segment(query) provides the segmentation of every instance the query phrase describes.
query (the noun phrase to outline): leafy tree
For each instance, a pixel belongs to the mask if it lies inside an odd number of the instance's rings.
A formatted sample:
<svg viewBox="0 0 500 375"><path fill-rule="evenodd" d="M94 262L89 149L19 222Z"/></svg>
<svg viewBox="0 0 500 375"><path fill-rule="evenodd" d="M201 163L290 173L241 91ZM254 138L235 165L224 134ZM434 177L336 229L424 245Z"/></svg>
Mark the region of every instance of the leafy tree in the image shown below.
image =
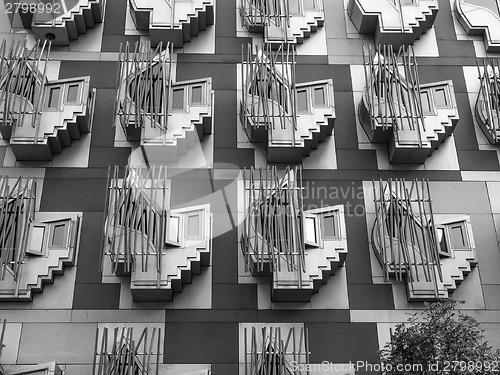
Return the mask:
<svg viewBox="0 0 500 375"><path fill-rule="evenodd" d="M398 324L391 334L391 342L378 352L384 375L398 374L473 375L481 375L500 374L500 350L493 350L484 339L483 331L475 319L462 313L456 309L457 302L452 300L446 300L439 302L426 304L426 308L422 313L412 315L406 323Z"/></svg>

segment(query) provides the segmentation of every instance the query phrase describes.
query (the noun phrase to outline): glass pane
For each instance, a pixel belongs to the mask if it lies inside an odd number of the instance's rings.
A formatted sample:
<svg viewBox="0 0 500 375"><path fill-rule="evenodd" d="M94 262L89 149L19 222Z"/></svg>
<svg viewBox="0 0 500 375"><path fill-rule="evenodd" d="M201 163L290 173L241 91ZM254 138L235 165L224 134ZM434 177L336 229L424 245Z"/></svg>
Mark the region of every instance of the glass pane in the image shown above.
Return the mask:
<svg viewBox="0 0 500 375"><path fill-rule="evenodd" d="M422 109L424 113L430 113L431 111L430 101L428 92L421 92Z"/></svg>
<svg viewBox="0 0 500 375"><path fill-rule="evenodd" d="M315 10L315 0L304 0L304 10Z"/></svg>
<svg viewBox="0 0 500 375"><path fill-rule="evenodd" d="M183 88L181 89L177 89L173 90L172 107L174 109L184 109L184 90Z"/></svg>
<svg viewBox="0 0 500 375"><path fill-rule="evenodd" d="M440 244L440 249L442 254L446 254L447 256L449 253L449 251L447 246L445 232L444 228L435 228L437 229L438 241Z"/></svg>
<svg viewBox="0 0 500 375"><path fill-rule="evenodd" d="M305 220L305 241L311 243L317 243L316 234L316 230L315 219L310 217L306 217Z"/></svg>
<svg viewBox="0 0 500 375"><path fill-rule="evenodd" d="M194 86L193 88L192 86L191 99L191 103L198 104L202 104L202 87L200 86Z"/></svg>
<svg viewBox="0 0 500 375"><path fill-rule="evenodd" d="M307 91L303 90L305 91L297 91L297 110L300 112L307 112L308 110L308 104Z"/></svg>
<svg viewBox="0 0 500 375"><path fill-rule="evenodd" d="M322 87L318 88L315 88L314 91L314 98L315 106L323 106L326 104L324 92L324 88Z"/></svg>
<svg viewBox="0 0 500 375"><path fill-rule="evenodd" d="M179 218L177 217L171 217L169 221L168 241L175 242L173 243L178 243L179 241Z"/></svg>
<svg viewBox="0 0 500 375"><path fill-rule="evenodd" d="M66 245L66 224L57 224L59 225L54 225L53 230L53 232L51 242L51 246L58 247L65 247Z"/></svg>
<svg viewBox="0 0 500 375"><path fill-rule="evenodd" d="M435 102L436 107L446 107L448 106L446 94L444 88L440 89L436 89L434 94Z"/></svg>
<svg viewBox="0 0 500 375"><path fill-rule="evenodd" d="M332 215L331 216L327 216L323 217L323 237L326 238L333 238L337 237L336 225L335 221L335 217L336 216Z"/></svg>
<svg viewBox="0 0 500 375"><path fill-rule="evenodd" d="M458 224L454 224L450 225L450 231L449 229L450 234L451 246L454 249L467 249L468 247L468 242L466 236L465 230L464 223L456 223Z"/></svg>
<svg viewBox="0 0 500 375"><path fill-rule="evenodd" d="M199 236L199 235L200 215L190 215L192 216L188 216L187 227L187 236L193 237L195 236Z"/></svg>
<svg viewBox="0 0 500 375"><path fill-rule="evenodd" d="M43 246L43 241L45 229L45 227L33 227L32 232L32 234L30 246L30 250L34 252L42 252Z"/></svg>
<svg viewBox="0 0 500 375"><path fill-rule="evenodd" d="M78 97L79 85L71 85L68 87L68 91L66 101L69 102L77 102Z"/></svg>
<svg viewBox="0 0 500 375"><path fill-rule="evenodd" d="M57 88L51 88L49 94L49 98L48 107L51 108L59 108L60 91L61 91L60 87L55 87Z"/></svg>
<svg viewBox="0 0 500 375"><path fill-rule="evenodd" d="M299 0L289 0L289 10L290 14L295 15L297 15L301 13L300 10Z"/></svg>

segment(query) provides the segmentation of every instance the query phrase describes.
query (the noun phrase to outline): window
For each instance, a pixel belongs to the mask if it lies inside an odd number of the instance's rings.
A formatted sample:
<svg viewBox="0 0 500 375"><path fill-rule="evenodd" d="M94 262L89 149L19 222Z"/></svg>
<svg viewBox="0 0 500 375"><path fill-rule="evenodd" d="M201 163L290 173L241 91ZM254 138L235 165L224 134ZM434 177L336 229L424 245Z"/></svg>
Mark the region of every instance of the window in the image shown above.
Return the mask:
<svg viewBox="0 0 500 375"><path fill-rule="evenodd" d="M339 239L339 235L338 222L336 215L331 213L330 213L323 215L321 222L321 227L322 237L324 240Z"/></svg>
<svg viewBox="0 0 500 375"><path fill-rule="evenodd" d="M438 240L440 247L439 255L447 256L451 256L450 250L447 245L446 236L446 232L445 227L438 227L436 228L437 232Z"/></svg>
<svg viewBox="0 0 500 375"><path fill-rule="evenodd" d="M201 229L201 220L202 222L201 212L197 212L199 213L191 214L187 214L186 223L185 233L186 239L198 239L202 236Z"/></svg>
<svg viewBox="0 0 500 375"><path fill-rule="evenodd" d="M450 244L452 249L469 249L469 243L465 226L465 222L459 222L457 223L453 223L448 226L450 238Z"/></svg>
<svg viewBox="0 0 500 375"><path fill-rule="evenodd" d="M307 11L312 11L316 9L315 4L315 0L304 0L304 10Z"/></svg>
<svg viewBox="0 0 500 375"><path fill-rule="evenodd" d="M191 99L190 104L199 105L203 104L203 95L202 86L192 86L191 89Z"/></svg>
<svg viewBox="0 0 500 375"><path fill-rule="evenodd" d="M59 109L60 105L60 101L61 89L60 87L52 87L54 88L50 88L49 92L48 103L47 107L53 109Z"/></svg>
<svg viewBox="0 0 500 375"><path fill-rule="evenodd" d="M305 242L306 244L315 245L318 243L316 231L316 219L313 217L305 217L305 223L304 221L305 231L304 235L305 237Z"/></svg>
<svg viewBox="0 0 500 375"><path fill-rule="evenodd" d="M300 15L301 13L300 8L300 4L299 0L289 0L289 13L292 15Z"/></svg>
<svg viewBox="0 0 500 375"><path fill-rule="evenodd" d="M181 89L175 89L173 90L172 105L172 109L177 110L183 110L184 108L184 88L179 88Z"/></svg>
<svg viewBox="0 0 500 375"><path fill-rule="evenodd" d="M52 223L49 238L49 245L48 243L49 248L63 248L67 247L68 227L68 222L61 222L57 223Z"/></svg>
<svg viewBox="0 0 500 375"><path fill-rule="evenodd" d="M72 84L68 86L66 98L66 102L69 103L76 103L78 102L79 86L78 84Z"/></svg>
<svg viewBox="0 0 500 375"><path fill-rule="evenodd" d="M166 242L170 244L179 244L179 228L180 218L178 217L170 217L168 221Z"/></svg>
<svg viewBox="0 0 500 375"><path fill-rule="evenodd" d="M434 94L434 100L436 107L440 108L447 107L448 107L448 103L447 96L445 90L445 88L438 88L440 89L435 89Z"/></svg>
<svg viewBox="0 0 500 375"><path fill-rule="evenodd" d="M427 91L422 91L421 94L422 110L424 114L431 114L432 112L430 102L429 92Z"/></svg>
<svg viewBox="0 0 500 375"><path fill-rule="evenodd" d="M309 108L308 101L308 94L306 90L300 90L302 91L297 91L297 111L300 112L308 112Z"/></svg>
<svg viewBox="0 0 500 375"><path fill-rule="evenodd" d="M318 88L314 88L314 105L319 107L320 106L324 106L326 105L325 92L324 87L320 87Z"/></svg>
<svg viewBox="0 0 500 375"><path fill-rule="evenodd" d="M466 225L466 221L460 221L442 225L437 226L437 231L438 239L440 246L440 255L447 256L452 256L452 250L467 250L471 248Z"/></svg>
<svg viewBox="0 0 500 375"><path fill-rule="evenodd" d="M33 255L42 255L44 251L45 226L33 226L31 233L30 245L29 246L27 250L27 253Z"/></svg>

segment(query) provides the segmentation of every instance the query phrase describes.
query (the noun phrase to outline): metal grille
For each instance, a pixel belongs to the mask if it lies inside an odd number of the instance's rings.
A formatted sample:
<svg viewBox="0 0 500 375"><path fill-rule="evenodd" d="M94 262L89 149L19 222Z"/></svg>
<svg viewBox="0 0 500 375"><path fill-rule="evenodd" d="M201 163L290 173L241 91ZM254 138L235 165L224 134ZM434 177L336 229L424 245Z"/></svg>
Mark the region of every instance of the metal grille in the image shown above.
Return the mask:
<svg viewBox="0 0 500 375"><path fill-rule="evenodd" d="M439 257L440 247L434 220L429 188L427 180L420 181L416 180L409 183L402 179L400 180L390 180L385 183L373 181L373 189L376 217L372 233L372 243L374 251L384 271L384 278L387 282L390 276L394 275L398 281L406 280L410 288L415 288L415 283L420 281L431 282L434 286L435 297L439 298L438 283L443 281Z"/></svg>
<svg viewBox="0 0 500 375"><path fill-rule="evenodd" d="M420 88L420 83L415 55L413 47L401 47L396 54L391 45L378 45L375 49L370 46L363 48L364 67L366 84L365 95L365 100L370 117L373 130L380 127L384 130L392 128L394 132L405 130L415 131L419 133L418 139L421 147L421 132L426 130Z"/></svg>
<svg viewBox="0 0 500 375"><path fill-rule="evenodd" d="M253 326L250 333L246 327L244 331L245 351L245 375L295 375L310 374L309 369L305 365L309 363L309 355L308 330L302 327L299 332L293 327L282 333L281 327L264 327L259 331Z"/></svg>
<svg viewBox="0 0 500 375"><path fill-rule="evenodd" d="M482 115L478 115L485 118L485 124L493 139L494 143L500 142L500 59L483 59L481 64L478 60L477 65L480 82L480 86L479 97L482 101L481 109Z"/></svg>
<svg viewBox="0 0 500 375"><path fill-rule="evenodd" d="M151 49L150 43L137 43L132 47L128 42L120 47L119 60L120 64L117 81L117 95L115 101L115 114L119 116L122 127L126 129L130 127L135 128L142 128L147 124L154 128L158 127L166 132L169 114L169 103L172 96L172 79L171 75L173 55L173 45L168 42L164 48L161 42L155 50Z"/></svg>
<svg viewBox="0 0 500 375"><path fill-rule="evenodd" d="M123 172L115 165L114 170L110 168L108 176L108 196L106 208L106 220L104 233L103 256L110 256L113 272L117 271L120 264L128 274L135 265L137 256L141 258L142 272L147 272L149 257L154 257L158 275L157 282L160 284L162 248L165 241L165 235L164 231L168 204L167 171L163 166L149 168L134 167L126 166Z"/></svg>
<svg viewBox="0 0 500 375"><path fill-rule="evenodd" d="M242 245L247 267L252 259L256 263L258 271L263 271L265 263L269 263L273 272L280 271L282 267L286 267L288 271L296 270L299 278L301 274L305 272L305 247L302 221L303 215L302 172L300 168L291 169L287 168L283 177L279 177L277 169L273 168L255 170L254 168L244 172L245 192L245 200L248 204L243 230ZM302 285L301 280L297 280L299 287Z"/></svg>
<svg viewBox="0 0 500 375"><path fill-rule="evenodd" d="M153 328L152 330L144 328L138 339L134 339L134 330L130 327L115 328L112 331L105 327L100 337L98 328L96 336L93 375L158 375L160 356L161 329Z"/></svg>
<svg viewBox="0 0 500 375"><path fill-rule="evenodd" d="M290 45L282 45L276 50L272 50L270 44L256 45L256 55L252 55L252 46L248 44L246 54L242 47L242 63L241 67L242 89L242 98L241 117L244 128L249 125L255 128L263 126L267 129L271 127L284 129L292 126L296 130L297 124L296 101L297 103L295 63L295 48Z"/></svg>
<svg viewBox="0 0 500 375"><path fill-rule="evenodd" d="M30 50L27 45L27 40L12 41L10 45L4 39L0 46L0 126L22 126L25 122L30 123L33 128L38 128L38 124L45 102L48 62L52 42L45 40L42 44L39 40ZM36 144L38 136L35 136L34 140Z"/></svg>

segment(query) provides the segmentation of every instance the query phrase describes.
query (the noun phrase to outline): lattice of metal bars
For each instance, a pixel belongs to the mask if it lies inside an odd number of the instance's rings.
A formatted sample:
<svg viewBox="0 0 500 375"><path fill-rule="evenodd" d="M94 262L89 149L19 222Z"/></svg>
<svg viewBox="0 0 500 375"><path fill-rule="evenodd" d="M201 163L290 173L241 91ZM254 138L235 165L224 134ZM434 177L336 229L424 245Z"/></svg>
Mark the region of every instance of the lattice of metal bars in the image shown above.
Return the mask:
<svg viewBox="0 0 500 375"><path fill-rule="evenodd" d="M0 126L22 126L27 116L31 117L31 124L33 128L37 127L45 102L48 62L52 42L46 40L43 42L37 41L33 47L29 49L27 40L13 40L10 44L4 39L0 45Z"/></svg>
<svg viewBox="0 0 500 375"><path fill-rule="evenodd" d="M494 142L496 143L500 142L500 59L483 59L481 64L477 59L477 66L480 82L480 87L479 98L482 98L483 102L481 109L486 120L486 125L493 138Z"/></svg>
<svg viewBox="0 0 500 375"><path fill-rule="evenodd" d="M423 281L433 283L436 297L439 297L438 282L443 280L439 257L439 243L433 213L428 180L414 180L408 183L403 179L391 180L384 183L381 179L378 183L372 180L376 217L372 233L372 244L376 255L383 268L384 278L387 282L390 276L394 275L398 281L406 280L411 289L415 282Z"/></svg>
<svg viewBox="0 0 500 375"><path fill-rule="evenodd" d="M309 363L309 356L308 331L305 327L300 328L300 332L294 327L282 333L281 327L264 327L259 331L254 326L249 333L247 328L244 329L245 355L245 375L301 375L310 373L307 366L301 366Z"/></svg>
<svg viewBox="0 0 500 375"><path fill-rule="evenodd" d="M256 45L256 55L252 54L252 47L249 43L246 53L242 46L242 63L241 67L242 91L242 98L241 117L244 129L249 124L254 127L261 126L284 129L291 125L297 130L297 116L296 105L297 101L295 63L295 49L293 45L282 45L276 50L271 49L271 44Z"/></svg>
<svg viewBox="0 0 500 375"><path fill-rule="evenodd" d="M2 319L1 322L0 342L0 361L1 359L1 354L3 349L6 345L5 346L4 341L6 326L6 319ZM3 371L3 368L0 362L0 371Z"/></svg>
<svg viewBox="0 0 500 375"><path fill-rule="evenodd" d="M289 27L290 23L290 11L289 0L241 0L240 8L243 13L245 25L249 27L262 26L273 24L283 29Z"/></svg>
<svg viewBox="0 0 500 375"><path fill-rule="evenodd" d="M305 247L302 221L303 217L302 170L298 167L286 169L284 174L281 178L276 167L256 169L244 170L245 200L248 204L246 211L246 218L243 226L242 247L245 258L247 271L251 256L259 271L263 271L265 263L269 263L271 271L280 271L282 266L286 266L288 271L299 270L298 275L305 272ZM298 285L301 286L301 280L298 280Z"/></svg>
<svg viewBox="0 0 500 375"><path fill-rule="evenodd" d="M120 167L116 166L108 171L108 193L106 205L106 219L104 231L103 256L110 256L113 272L117 272L119 266L123 264L125 272L130 272L135 266L137 257L141 257L142 272L147 272L149 257L154 257L158 275L157 282L160 284L162 248L165 241L165 234L164 230L167 217L167 210L169 203L169 195L167 183L167 169L163 166L147 168L128 166L121 172Z"/></svg>
<svg viewBox="0 0 500 375"><path fill-rule="evenodd" d="M115 327L113 331L104 326L101 337L97 328L93 369L93 375L157 375L159 367L160 358L161 328L156 328L148 329L148 327L144 328L138 339L134 339L134 331L132 327Z"/></svg>
<svg viewBox="0 0 500 375"><path fill-rule="evenodd" d="M27 247L29 246L29 235L30 225L34 218L36 194L36 178L30 177L9 178L8 176L0 176L0 279L4 281L7 274L11 274L16 283L15 296L17 296L19 291L17 283L21 274Z"/></svg>
<svg viewBox="0 0 500 375"><path fill-rule="evenodd" d="M399 130L410 130L419 132L419 140L421 131L425 129L425 123L417 64L413 47L400 47L396 53L391 45L377 45L375 49L370 46L363 46L363 56L366 85L365 96L373 130L380 126L385 130L392 127L395 132Z"/></svg>
<svg viewBox="0 0 500 375"><path fill-rule="evenodd" d="M117 91L115 101L115 113L120 119L121 124L124 129L131 127L142 128L147 124L154 128L158 127L166 132L168 122L170 101L172 96L172 75L173 45L168 41L165 46L161 43L153 50L149 42L140 43L136 42L133 46L128 42L120 45L119 59L120 63L117 80Z"/></svg>

